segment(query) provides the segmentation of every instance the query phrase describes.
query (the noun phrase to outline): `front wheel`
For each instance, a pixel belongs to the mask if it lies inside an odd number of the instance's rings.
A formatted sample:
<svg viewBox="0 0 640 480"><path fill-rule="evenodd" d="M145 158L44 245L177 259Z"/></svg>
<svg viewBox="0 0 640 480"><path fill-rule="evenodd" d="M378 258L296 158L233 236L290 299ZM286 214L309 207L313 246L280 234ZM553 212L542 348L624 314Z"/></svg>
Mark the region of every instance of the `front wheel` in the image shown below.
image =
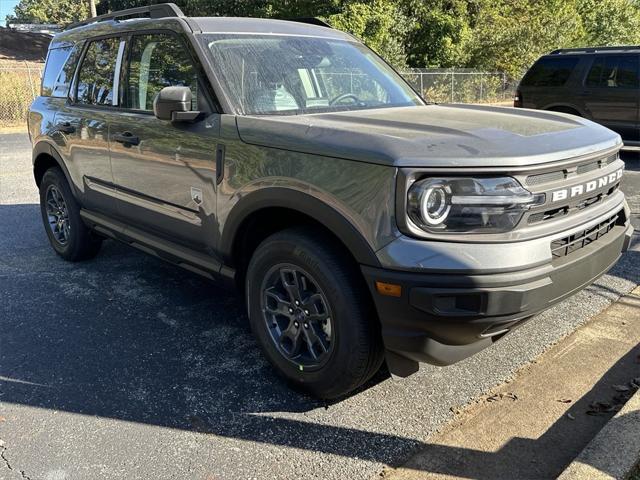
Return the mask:
<svg viewBox="0 0 640 480"><path fill-rule="evenodd" d="M354 262L324 233L301 229L292 229L277 233L263 241L254 254L247 269L246 288L248 309L251 326L267 358L284 377L295 386L321 398L334 398L348 393L368 380L379 368L383 359L383 350L377 321L368 292Z"/></svg>

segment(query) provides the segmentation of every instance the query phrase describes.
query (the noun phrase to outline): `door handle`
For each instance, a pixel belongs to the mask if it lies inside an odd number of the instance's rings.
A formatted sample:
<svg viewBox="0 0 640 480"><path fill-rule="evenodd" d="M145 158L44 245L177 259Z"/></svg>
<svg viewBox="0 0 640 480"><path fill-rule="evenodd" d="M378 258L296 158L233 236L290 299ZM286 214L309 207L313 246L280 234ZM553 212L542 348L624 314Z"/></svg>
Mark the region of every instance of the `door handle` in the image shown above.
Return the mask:
<svg viewBox="0 0 640 480"><path fill-rule="evenodd" d="M126 146L129 145L139 145L140 141L139 137L135 136L130 132L126 131L127 132L119 133L112 135L113 140Z"/></svg>
<svg viewBox="0 0 640 480"><path fill-rule="evenodd" d="M76 128L69 122L64 122L56 125L56 129L61 132L64 133L70 134L75 132Z"/></svg>

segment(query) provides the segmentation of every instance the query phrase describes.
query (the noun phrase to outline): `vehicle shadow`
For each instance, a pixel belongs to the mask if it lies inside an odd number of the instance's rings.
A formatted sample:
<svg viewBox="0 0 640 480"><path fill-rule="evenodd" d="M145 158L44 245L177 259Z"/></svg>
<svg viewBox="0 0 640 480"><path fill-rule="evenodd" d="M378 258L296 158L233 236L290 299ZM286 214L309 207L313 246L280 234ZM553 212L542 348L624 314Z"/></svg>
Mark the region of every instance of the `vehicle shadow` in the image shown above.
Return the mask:
<svg viewBox="0 0 640 480"><path fill-rule="evenodd" d="M100 255L95 260L74 264L66 263L52 253L38 219L38 205L4 205L0 207L0 224L4 225L0 248L0 401L9 403L121 420L331 454L395 465L416 449L428 449L433 458L448 454L449 447L427 444L411 438L285 418L287 412L307 412L327 405L292 391L276 376L265 360L251 334L240 299L197 276L112 241L106 242ZM463 449L454 452L458 457L499 466L501 455L513 455L525 446L546 445L547 434L539 439L514 439L499 452L489 453ZM448 472L477 479L477 471L467 465L446 465L435 462L429 471ZM576 415L585 406L588 399L574 404ZM387 377L382 371L371 383L383 381ZM566 428L558 422L548 433Z"/></svg>

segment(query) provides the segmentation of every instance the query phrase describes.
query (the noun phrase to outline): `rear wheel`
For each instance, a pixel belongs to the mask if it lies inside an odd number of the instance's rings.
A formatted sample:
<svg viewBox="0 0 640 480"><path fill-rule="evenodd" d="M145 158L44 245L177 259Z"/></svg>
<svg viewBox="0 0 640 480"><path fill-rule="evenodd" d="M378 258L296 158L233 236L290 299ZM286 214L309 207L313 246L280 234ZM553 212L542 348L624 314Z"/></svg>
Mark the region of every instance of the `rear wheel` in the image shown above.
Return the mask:
<svg viewBox="0 0 640 480"><path fill-rule="evenodd" d="M52 246L57 253L66 260L77 261L93 258L100 250L102 240L90 231L83 222L80 216L80 208L72 193L64 175L60 169L56 167L46 171L40 184L40 202L42 218L47 235Z"/></svg>
<svg viewBox="0 0 640 480"><path fill-rule="evenodd" d="M293 229L277 233L266 239L256 250L247 269L246 288L249 316L252 328L270 362L292 384L318 397L333 398L346 394L364 383L379 369L383 359L383 350L376 317L366 288L352 260L322 232Z"/></svg>
<svg viewBox="0 0 640 480"><path fill-rule="evenodd" d="M570 107L567 107L560 106L556 107L552 107L548 109L550 111L564 113L573 115L577 116L581 116L581 114L576 110Z"/></svg>

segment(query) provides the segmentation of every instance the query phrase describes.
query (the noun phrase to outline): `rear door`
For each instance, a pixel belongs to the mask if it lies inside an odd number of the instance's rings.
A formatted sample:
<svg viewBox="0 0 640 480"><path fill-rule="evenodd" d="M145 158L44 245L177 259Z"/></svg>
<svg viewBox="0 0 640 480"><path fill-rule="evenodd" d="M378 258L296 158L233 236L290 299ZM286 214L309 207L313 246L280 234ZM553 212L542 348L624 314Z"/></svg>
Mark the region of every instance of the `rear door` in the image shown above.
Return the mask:
<svg viewBox="0 0 640 480"><path fill-rule="evenodd" d="M638 141L639 101L639 75L640 63L637 55L606 55L596 56L584 79L584 89L582 93L586 110L593 120L617 132L627 141Z"/></svg>
<svg viewBox="0 0 640 480"><path fill-rule="evenodd" d="M215 216L216 202L216 152L219 138L220 116L213 112L203 87L205 80L187 44L181 36L169 31L135 34L131 36L124 66L122 112L110 125L110 149L114 181L118 194L118 214L126 223L153 234L159 235L197 250L205 250L215 244L218 229ZM193 96L192 110L204 111L203 119L194 123L175 123L157 119L153 113L153 101L162 88L169 86L189 86Z"/></svg>
<svg viewBox="0 0 640 480"><path fill-rule="evenodd" d="M125 40L115 36L87 41L71 92L69 99L56 115L55 123L61 137L61 145L71 177L78 188L81 204L90 210L111 215L115 214L115 206L113 180L110 161L108 137L108 123L117 114L118 102L118 72L124 52Z"/></svg>
<svg viewBox="0 0 640 480"><path fill-rule="evenodd" d="M576 71L579 65L580 57L573 55L553 55L540 58L530 69L519 84L518 91L521 96L523 108L544 109L552 108L558 105L576 107L571 101L573 97L573 84L576 80Z"/></svg>

